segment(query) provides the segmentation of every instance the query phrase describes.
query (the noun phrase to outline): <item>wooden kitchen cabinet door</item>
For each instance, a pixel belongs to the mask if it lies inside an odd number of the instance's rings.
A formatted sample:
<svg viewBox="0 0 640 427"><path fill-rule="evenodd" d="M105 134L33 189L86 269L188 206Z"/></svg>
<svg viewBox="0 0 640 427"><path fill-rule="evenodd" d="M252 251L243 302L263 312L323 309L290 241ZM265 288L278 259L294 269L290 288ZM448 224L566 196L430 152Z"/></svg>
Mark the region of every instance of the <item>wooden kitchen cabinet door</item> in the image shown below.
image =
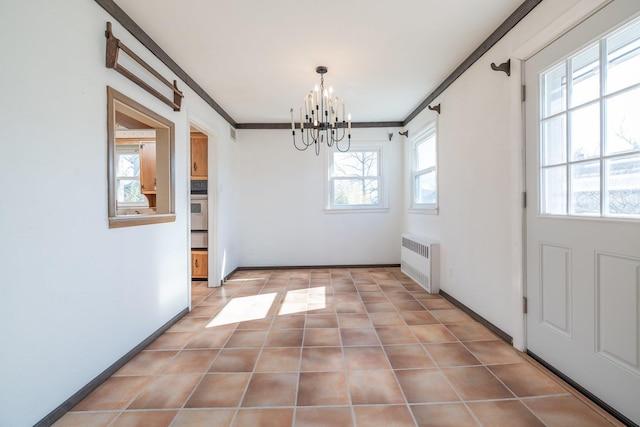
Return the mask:
<svg viewBox="0 0 640 427"><path fill-rule="evenodd" d="M208 276L208 255L207 251L195 250L191 251L192 265L192 278L196 279L206 279Z"/></svg>
<svg viewBox="0 0 640 427"><path fill-rule="evenodd" d="M207 136L200 133L191 133L190 142L191 140L191 180L202 180L207 179L208 173L208 161Z"/></svg>
<svg viewBox="0 0 640 427"><path fill-rule="evenodd" d="M143 142L140 146L140 174L141 194L156 194L156 151L155 142Z"/></svg>

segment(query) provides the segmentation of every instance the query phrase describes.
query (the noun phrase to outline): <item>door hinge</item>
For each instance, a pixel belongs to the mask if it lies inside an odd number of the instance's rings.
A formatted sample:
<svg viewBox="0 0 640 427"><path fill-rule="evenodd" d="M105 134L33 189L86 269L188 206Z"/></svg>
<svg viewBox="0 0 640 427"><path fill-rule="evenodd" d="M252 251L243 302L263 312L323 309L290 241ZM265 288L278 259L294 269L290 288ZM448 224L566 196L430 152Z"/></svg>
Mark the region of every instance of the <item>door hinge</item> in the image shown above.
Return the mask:
<svg viewBox="0 0 640 427"><path fill-rule="evenodd" d="M522 304L523 313L526 314L527 314L528 310L527 297L523 297Z"/></svg>
<svg viewBox="0 0 640 427"><path fill-rule="evenodd" d="M527 86L523 85L521 87L521 101L524 102L526 101L526 87Z"/></svg>
<svg viewBox="0 0 640 427"><path fill-rule="evenodd" d="M526 208L527 206L527 195L526 191L522 193L522 204L523 208Z"/></svg>

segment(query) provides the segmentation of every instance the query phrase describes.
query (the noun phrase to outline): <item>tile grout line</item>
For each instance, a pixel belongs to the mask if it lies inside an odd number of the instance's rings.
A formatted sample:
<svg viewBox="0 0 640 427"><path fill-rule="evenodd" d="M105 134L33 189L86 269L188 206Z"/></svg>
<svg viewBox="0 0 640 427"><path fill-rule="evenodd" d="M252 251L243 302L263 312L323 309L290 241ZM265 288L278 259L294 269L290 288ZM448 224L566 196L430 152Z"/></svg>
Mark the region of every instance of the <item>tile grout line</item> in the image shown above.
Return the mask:
<svg viewBox="0 0 640 427"><path fill-rule="evenodd" d="M191 398L202 382L205 378L211 367L220 355L222 349L233 333L232 331L222 345L218 352L211 361L208 366L204 371L200 379L196 384L187 397L179 410L186 410L185 406ZM199 306L201 302L207 298L215 293L218 288L213 288L216 289L200 301L194 308ZM211 316L211 321L226 305L225 303L215 314ZM170 426L174 423L179 413L179 411L171 422ZM181 348L184 350L186 346L190 340ZM192 339L196 337L194 336Z"/></svg>
<svg viewBox="0 0 640 427"><path fill-rule="evenodd" d="M274 315L269 329L263 338L262 345L255 360L246 385L245 384L244 390L239 399L233 416L230 425L232 426L234 425L241 410L243 402L247 394L249 387L254 376L258 361L262 354L267 339L268 333L273 325L275 319ZM260 279L265 281L263 285L260 289L263 289L270 276L274 275L272 270L267 279ZM225 344L231 339L232 333L229 337ZM238 330L236 326L234 333Z"/></svg>
<svg viewBox="0 0 640 427"><path fill-rule="evenodd" d="M400 391L405 401L405 406L410 415L410 416L413 421L415 426L419 425L417 420L411 408L410 403L402 386L399 380L395 370L389 358L387 353L384 349L384 346L375 326L374 330L378 336L385 359L389 365L393 376ZM407 327L408 329L408 325L405 320L398 311L398 314ZM398 310L396 306L392 304L395 310ZM374 278L379 287L380 286L376 279ZM385 296L388 298L385 291ZM430 355L427 353L428 357Z"/></svg>

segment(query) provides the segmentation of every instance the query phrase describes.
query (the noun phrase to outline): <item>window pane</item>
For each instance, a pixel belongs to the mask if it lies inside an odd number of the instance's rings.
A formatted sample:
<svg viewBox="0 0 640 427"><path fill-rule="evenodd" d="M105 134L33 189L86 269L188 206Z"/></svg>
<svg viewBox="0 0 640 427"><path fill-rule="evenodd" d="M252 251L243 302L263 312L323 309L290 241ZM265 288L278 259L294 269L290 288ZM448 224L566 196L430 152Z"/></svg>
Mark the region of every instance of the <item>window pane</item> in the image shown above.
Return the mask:
<svg viewBox="0 0 640 427"><path fill-rule="evenodd" d="M353 177L376 176L378 175L378 151L371 151L369 152L353 152L341 153L339 152L333 153L333 167L332 176L339 177Z"/></svg>
<svg viewBox="0 0 640 427"><path fill-rule="evenodd" d="M420 143L416 144L416 171L420 171L428 168L436 166L436 152L435 145L436 139L435 134L429 137Z"/></svg>
<svg viewBox="0 0 640 427"><path fill-rule="evenodd" d="M436 204L436 198L437 194L436 185L436 172L427 172L429 173L422 174L415 177L415 204Z"/></svg>
<svg viewBox="0 0 640 427"><path fill-rule="evenodd" d="M595 44L582 53L578 55L571 60L572 70L572 89L570 95L570 102L572 107L577 106L595 99L599 97L600 91L599 54L599 45Z"/></svg>
<svg viewBox="0 0 640 427"><path fill-rule="evenodd" d="M376 205L379 203L378 184L378 179L337 179L333 181L334 198L333 205Z"/></svg>
<svg viewBox="0 0 640 427"><path fill-rule="evenodd" d="M566 198L567 194L566 175L566 166L560 166L556 167L548 168L542 170L542 177L543 199L542 213L547 214L561 214L563 215L567 213Z"/></svg>
<svg viewBox="0 0 640 427"><path fill-rule="evenodd" d="M640 82L640 20L634 23L607 39L607 93L611 93Z"/></svg>
<svg viewBox="0 0 640 427"><path fill-rule="evenodd" d="M607 130L607 143L606 147L607 154L612 154L640 150L640 88L608 99L606 112Z"/></svg>
<svg viewBox="0 0 640 427"><path fill-rule="evenodd" d="M571 166L571 213L577 215L600 215L600 161L583 163Z"/></svg>
<svg viewBox="0 0 640 427"><path fill-rule="evenodd" d="M607 213L613 215L636 216L640 216L640 156L635 156L606 161L605 166L607 173L606 177L607 183Z"/></svg>
<svg viewBox="0 0 640 427"><path fill-rule="evenodd" d="M556 114L565 110L566 106L566 67L564 62L547 73L543 76L543 86L544 90L543 99L543 117L547 117Z"/></svg>
<svg viewBox="0 0 640 427"><path fill-rule="evenodd" d="M571 130L570 138L571 154L571 160L578 160L595 157L600 155L600 112L599 103L594 103L590 105L571 112L570 114Z"/></svg>
<svg viewBox="0 0 640 427"><path fill-rule="evenodd" d="M561 115L545 121L543 123L543 129L542 133L543 141L543 165L552 165L566 162L566 115Z"/></svg>
<svg viewBox="0 0 640 427"><path fill-rule="evenodd" d="M145 202L146 198L141 194L140 189L140 184L139 180L133 180L119 179L118 181L117 192L117 202L122 203L134 203Z"/></svg>
<svg viewBox="0 0 640 427"><path fill-rule="evenodd" d="M130 177L139 176L139 154L119 154L118 157L116 176L125 177Z"/></svg>

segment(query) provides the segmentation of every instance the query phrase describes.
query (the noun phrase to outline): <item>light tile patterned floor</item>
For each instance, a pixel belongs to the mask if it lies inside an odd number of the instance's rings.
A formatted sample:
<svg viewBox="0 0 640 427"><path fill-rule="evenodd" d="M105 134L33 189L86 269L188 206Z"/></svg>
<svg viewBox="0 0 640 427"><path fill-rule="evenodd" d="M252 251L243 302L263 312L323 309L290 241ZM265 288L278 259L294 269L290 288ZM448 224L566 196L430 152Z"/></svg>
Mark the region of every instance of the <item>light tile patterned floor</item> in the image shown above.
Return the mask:
<svg viewBox="0 0 640 427"><path fill-rule="evenodd" d="M531 362L439 295L430 295L395 268L379 269L289 270L239 271L221 288L207 288L205 283L194 282L192 289L193 310L58 421L55 426L240 426L245 427L268 426L400 426L609 426L618 424L587 405L559 380Z"/></svg>

